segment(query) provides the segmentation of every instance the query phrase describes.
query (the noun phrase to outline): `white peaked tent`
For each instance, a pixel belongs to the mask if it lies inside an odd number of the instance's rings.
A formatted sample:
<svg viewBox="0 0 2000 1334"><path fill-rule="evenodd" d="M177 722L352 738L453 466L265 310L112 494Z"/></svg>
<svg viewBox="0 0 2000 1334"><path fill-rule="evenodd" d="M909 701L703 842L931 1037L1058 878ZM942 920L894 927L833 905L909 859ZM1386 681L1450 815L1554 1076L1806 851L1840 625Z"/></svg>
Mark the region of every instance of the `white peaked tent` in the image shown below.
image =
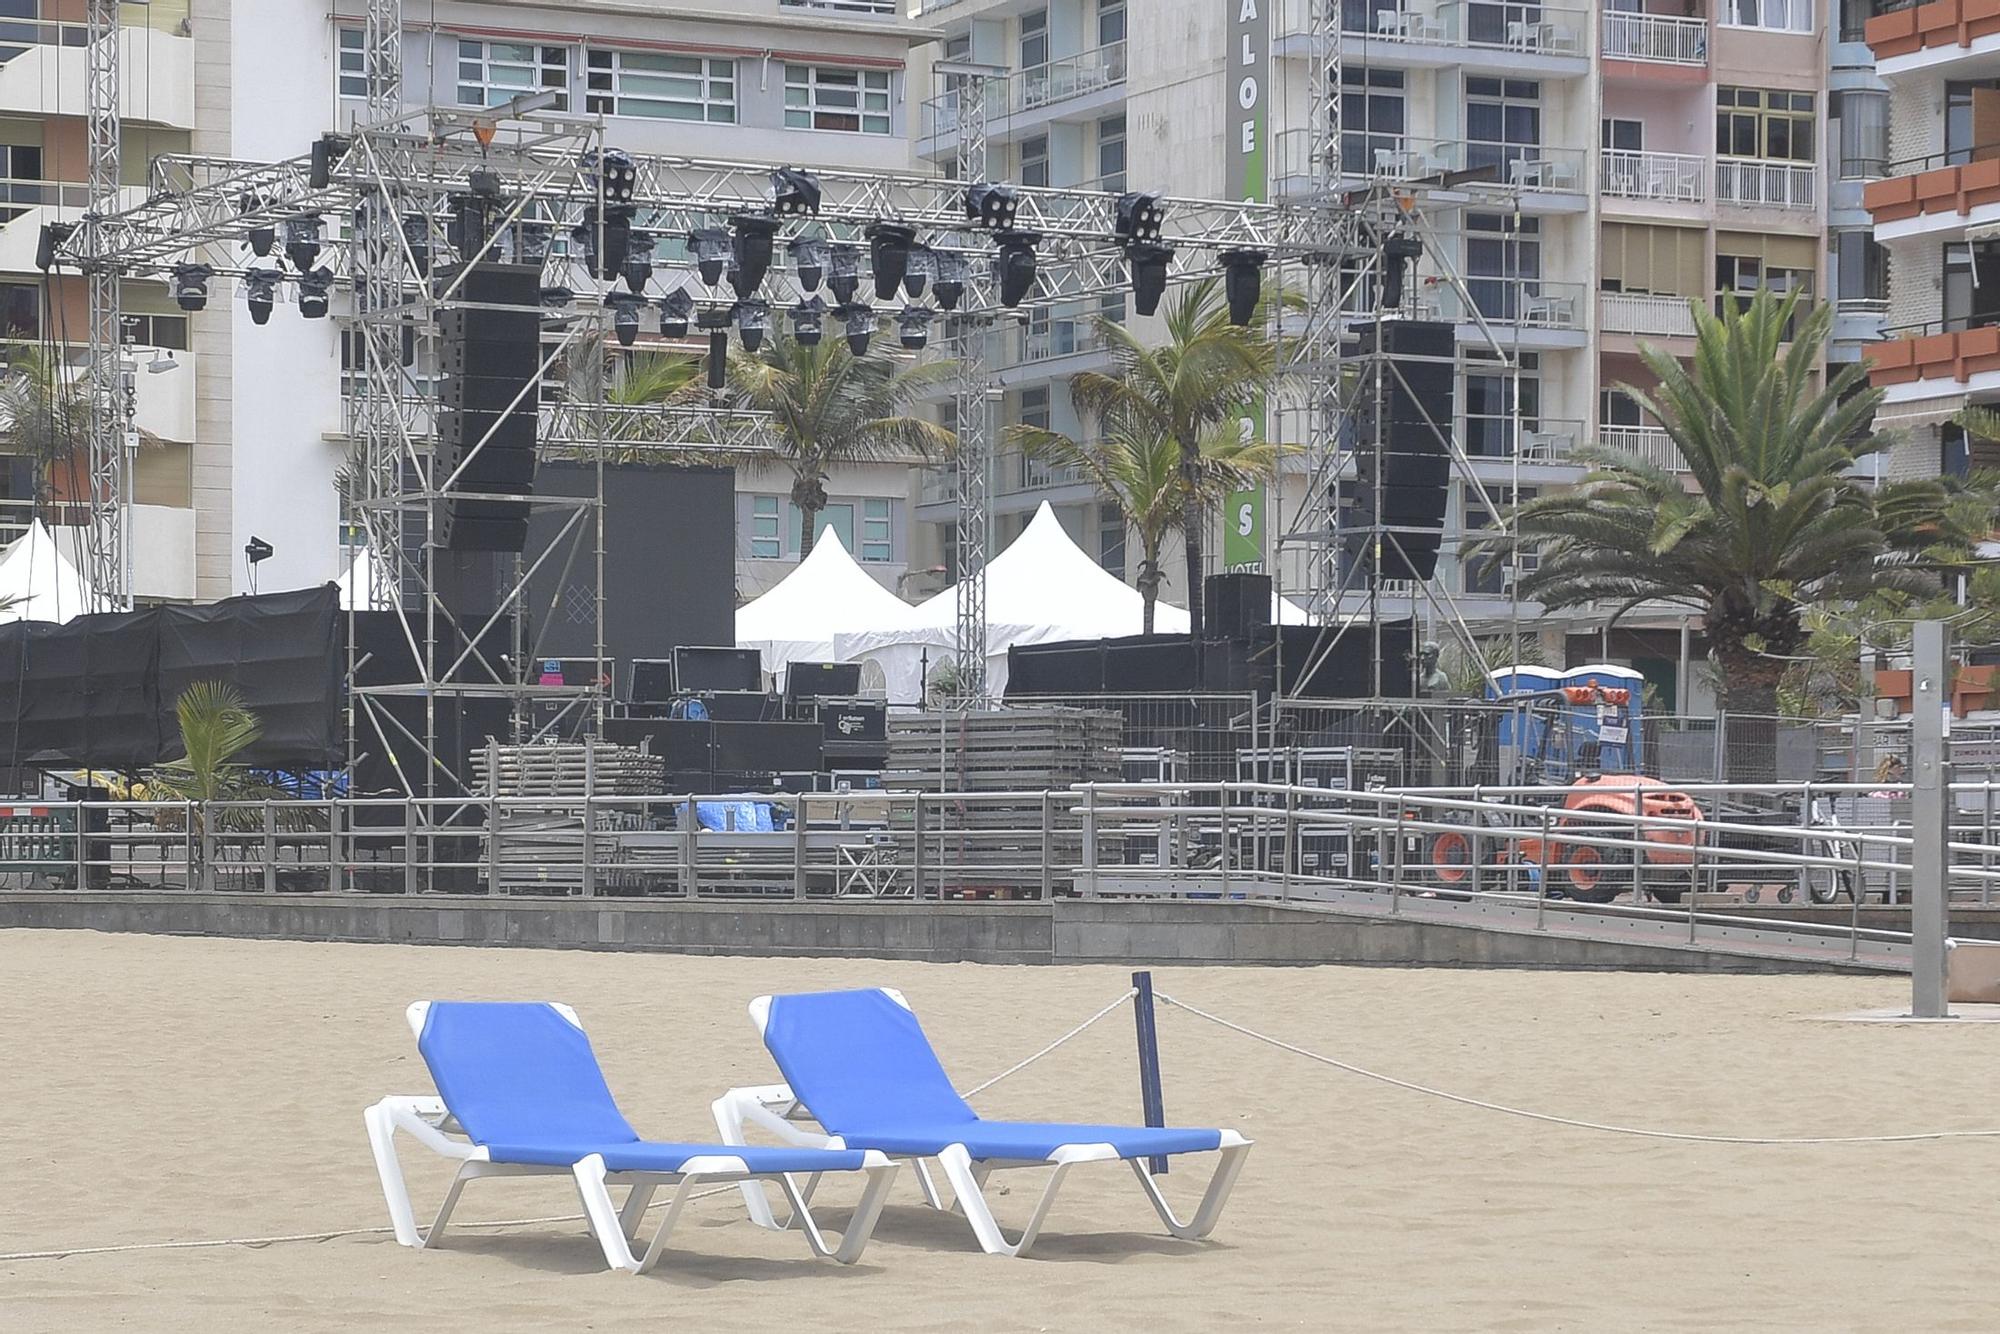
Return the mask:
<svg viewBox="0 0 2000 1334"><path fill-rule="evenodd" d="M1046 501L1020 536L988 564L987 579L988 637L987 686L995 695L1005 689L1008 649L1014 645L1141 634L1143 624L1143 598L1137 591L1103 569L1073 542ZM910 702L922 698L926 657L932 670L956 649L956 588L948 588L914 608L915 621L907 627L856 631L839 635L834 644L839 660L870 660L881 666L891 701ZM1155 633L1184 635L1189 629L1188 613L1163 601L1156 606Z"/></svg>
<svg viewBox="0 0 2000 1334"><path fill-rule="evenodd" d="M370 547L357 549L354 558L338 580L341 610L387 610L393 608L394 602L379 582L378 564Z"/></svg>
<svg viewBox="0 0 2000 1334"><path fill-rule="evenodd" d="M830 527L821 533L811 554L774 587L736 611L736 642L738 646L760 649L765 669L781 679L791 661L836 661L835 638L843 632L862 631L892 633L915 624L917 608L905 603L860 568Z"/></svg>
<svg viewBox="0 0 2000 1334"><path fill-rule="evenodd" d="M73 563L62 554L51 531L36 518L28 532L0 556L0 622L26 620L63 623L95 608L86 580Z"/></svg>

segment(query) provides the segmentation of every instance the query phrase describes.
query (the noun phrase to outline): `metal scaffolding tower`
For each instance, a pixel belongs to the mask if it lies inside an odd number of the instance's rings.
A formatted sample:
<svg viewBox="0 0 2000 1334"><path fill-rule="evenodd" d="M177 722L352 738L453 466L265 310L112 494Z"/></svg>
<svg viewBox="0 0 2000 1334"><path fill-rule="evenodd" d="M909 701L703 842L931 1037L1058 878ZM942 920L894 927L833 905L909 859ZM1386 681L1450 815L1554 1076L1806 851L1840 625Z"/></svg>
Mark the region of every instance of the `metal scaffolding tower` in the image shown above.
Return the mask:
<svg viewBox="0 0 2000 1334"><path fill-rule="evenodd" d="M88 524L84 546L84 573L100 610L121 610L130 606L132 581L128 535L131 455L135 442L132 390L125 367L119 269L109 254L101 221L119 210L121 117L120 82L120 0L89 0L87 15L87 53L86 121L89 205L75 236L88 288L88 360L84 385L88 419Z"/></svg>

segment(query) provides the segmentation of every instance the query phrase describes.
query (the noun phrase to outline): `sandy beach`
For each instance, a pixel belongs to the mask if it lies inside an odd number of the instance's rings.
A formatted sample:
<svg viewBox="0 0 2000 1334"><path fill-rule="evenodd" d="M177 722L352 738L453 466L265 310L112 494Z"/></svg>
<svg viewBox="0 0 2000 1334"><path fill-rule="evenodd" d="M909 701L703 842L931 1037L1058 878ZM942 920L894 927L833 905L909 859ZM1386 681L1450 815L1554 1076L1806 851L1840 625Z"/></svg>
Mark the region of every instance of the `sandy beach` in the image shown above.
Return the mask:
<svg viewBox="0 0 2000 1334"><path fill-rule="evenodd" d="M1122 1168L1074 1171L1034 1257L1015 1262L980 1255L961 1220L926 1210L906 1181L862 1262L849 1270L811 1260L799 1239L749 1226L733 1195L700 1202L667 1264L644 1278L606 1272L579 1223L460 1233L443 1251L409 1252L381 1232L312 1243L0 1261L0 1326L12 1331L520 1330L629 1328L647 1319L700 1329L1197 1331L1225 1326L1381 1330L1990 1329L2000 1140L1863 1146L1745 1147L1650 1141L1532 1123L1363 1081L1167 1010L1161 1018L1169 1120L1236 1127L1259 1142L1213 1242L1169 1240ZM1 932L0 1252L382 1227L386 1221L359 1114L383 1093L430 1091L400 1011L411 998L563 998L582 1013L622 1105L643 1134L709 1139L708 1101L725 1087L775 1078L743 1010L760 991L887 983L907 991L962 1087L1004 1070L1121 992L1124 971L230 941L63 932ZM1820 1022L1813 1016L1898 1003L1894 981L1500 972L1160 969L1160 988L1316 1051L1470 1095L1586 1119L1701 1132L1784 1136L2000 1126L2000 1025L1914 1028ZM1121 1014L976 1100L986 1115L1122 1120L1138 1116L1131 1021ZM471 1221L573 1212L574 1192L550 1180L474 1182L458 1217ZM447 1173L413 1148L404 1155L425 1216ZM1038 1183L1020 1173L997 1207L1013 1223ZM1185 1199L1206 1177L1176 1170L1172 1189ZM825 1198L838 1225L849 1186Z"/></svg>

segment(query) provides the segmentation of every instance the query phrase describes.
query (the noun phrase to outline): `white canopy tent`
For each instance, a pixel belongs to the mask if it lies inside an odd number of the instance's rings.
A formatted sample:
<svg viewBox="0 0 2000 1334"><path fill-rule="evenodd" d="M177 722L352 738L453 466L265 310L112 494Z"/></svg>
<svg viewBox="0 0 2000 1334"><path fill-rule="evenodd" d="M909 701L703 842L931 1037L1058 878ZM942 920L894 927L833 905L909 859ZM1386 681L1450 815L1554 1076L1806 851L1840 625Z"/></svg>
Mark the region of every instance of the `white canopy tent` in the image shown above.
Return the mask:
<svg viewBox="0 0 2000 1334"><path fill-rule="evenodd" d="M792 661L846 661L836 656L835 638L843 632L895 633L915 625L918 609L902 601L865 572L847 551L831 527L820 534L810 555L773 588L736 611L736 644L761 650L764 668L781 681Z"/></svg>
<svg viewBox="0 0 2000 1334"><path fill-rule="evenodd" d="M989 564L987 575L988 648L987 689L996 695L1004 690L1008 673L1007 652L1010 646L1140 634L1143 624L1143 596L1108 572L1073 542L1046 501L1019 537ZM946 589L914 608L914 620L908 626L877 629L855 628L834 638L836 659L871 661L881 667L890 700L909 703L923 698L926 657L932 670L956 651L956 588ZM1163 601L1156 606L1155 633L1184 635L1189 629L1188 613Z"/></svg>
<svg viewBox="0 0 2000 1334"><path fill-rule="evenodd" d="M379 565L370 548L363 547L358 550L338 581L341 610L388 610L394 608L395 602L385 587Z"/></svg>
<svg viewBox="0 0 2000 1334"><path fill-rule="evenodd" d="M95 608L95 601L81 572L61 551L49 529L37 518L26 533L0 557L0 623L24 620L63 623Z"/></svg>

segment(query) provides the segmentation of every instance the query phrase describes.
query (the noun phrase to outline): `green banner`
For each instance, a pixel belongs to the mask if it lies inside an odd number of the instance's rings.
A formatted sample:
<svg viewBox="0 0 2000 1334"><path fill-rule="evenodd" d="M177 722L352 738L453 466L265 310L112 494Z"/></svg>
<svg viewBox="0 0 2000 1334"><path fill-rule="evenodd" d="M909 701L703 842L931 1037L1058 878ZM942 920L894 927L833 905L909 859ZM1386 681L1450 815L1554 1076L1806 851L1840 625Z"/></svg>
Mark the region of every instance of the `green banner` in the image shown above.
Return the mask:
<svg viewBox="0 0 2000 1334"><path fill-rule="evenodd" d="M1223 548L1224 568L1233 572L1262 571L1264 560L1265 505L1266 493L1261 486L1231 492L1226 500Z"/></svg>

